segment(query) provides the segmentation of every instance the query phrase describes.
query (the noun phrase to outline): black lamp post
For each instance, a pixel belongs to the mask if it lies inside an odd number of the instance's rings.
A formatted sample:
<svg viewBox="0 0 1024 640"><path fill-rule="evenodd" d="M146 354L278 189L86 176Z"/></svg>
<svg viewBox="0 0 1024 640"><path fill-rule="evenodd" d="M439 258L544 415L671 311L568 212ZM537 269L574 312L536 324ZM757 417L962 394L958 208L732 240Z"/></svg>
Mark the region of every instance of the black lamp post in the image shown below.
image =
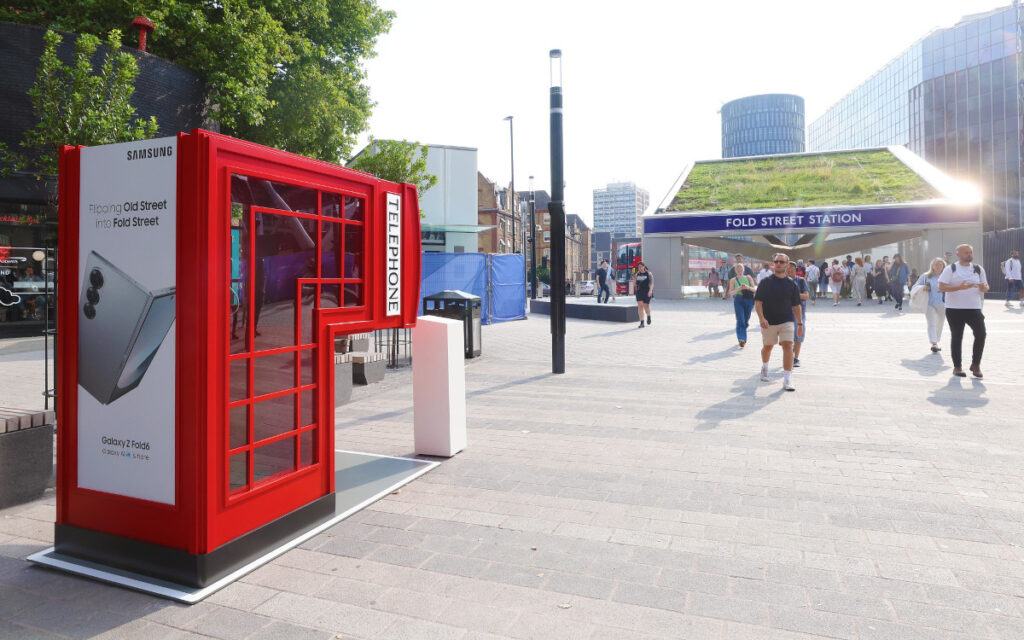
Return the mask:
<svg viewBox="0 0 1024 640"><path fill-rule="evenodd" d="M513 116L509 115L503 119L509 122L510 130L510 154L511 176L511 195L510 202L507 203L508 209L512 215L512 225L513 253L517 253L517 247L516 216L516 209L515 204L516 198L516 194L514 186L514 148L513 125Z"/></svg>
<svg viewBox="0 0 1024 640"><path fill-rule="evenodd" d="M531 246L530 257L530 295L531 299L536 299L537 295L536 243L535 205L534 176L530 176L530 199L529 203L530 225L530 242Z"/></svg>
<svg viewBox="0 0 1024 640"><path fill-rule="evenodd" d="M549 204L551 248L551 293L550 312L552 339L552 372L558 374L565 372L565 229L564 198L562 88L561 50L554 49L549 52L550 76L550 134L551 200Z"/></svg>

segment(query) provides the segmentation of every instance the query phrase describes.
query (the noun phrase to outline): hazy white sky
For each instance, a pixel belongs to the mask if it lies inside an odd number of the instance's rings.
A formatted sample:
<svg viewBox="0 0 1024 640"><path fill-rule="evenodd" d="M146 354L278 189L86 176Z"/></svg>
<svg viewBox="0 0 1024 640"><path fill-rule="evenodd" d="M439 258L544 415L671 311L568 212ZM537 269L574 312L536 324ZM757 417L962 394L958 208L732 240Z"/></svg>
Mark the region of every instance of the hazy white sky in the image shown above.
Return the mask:
<svg viewBox="0 0 1024 640"><path fill-rule="evenodd" d="M378 42L378 56L366 65L375 106L369 132L378 137L478 148L478 169L490 179L507 184L510 175L508 115L514 116L516 189L527 190L529 176L534 174L536 188L550 190L548 51L554 47L563 50L566 210L592 221L592 190L614 181L631 181L650 191L652 208L660 202L688 160L721 157L719 106L732 99L758 93L795 93L805 97L807 124L932 28L952 26L961 16L1009 4L1009 0L812 0L656 1L608 2L453 0L379 0L381 5L398 13L392 29Z"/></svg>

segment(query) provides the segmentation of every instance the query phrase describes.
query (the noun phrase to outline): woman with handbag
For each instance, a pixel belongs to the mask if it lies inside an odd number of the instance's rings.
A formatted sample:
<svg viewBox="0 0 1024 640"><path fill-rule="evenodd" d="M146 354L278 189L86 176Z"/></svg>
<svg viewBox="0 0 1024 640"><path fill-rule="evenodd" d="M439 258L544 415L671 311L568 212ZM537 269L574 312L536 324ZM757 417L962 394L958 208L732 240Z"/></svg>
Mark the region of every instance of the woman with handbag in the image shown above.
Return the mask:
<svg viewBox="0 0 1024 640"><path fill-rule="evenodd" d="M747 275L745 267L742 262L737 261L732 272L733 276L729 281L727 288L727 295L733 298L736 321L736 334L739 346L742 350L747 340L747 329L750 317L754 307L754 295L756 291L756 284L753 276Z"/></svg>
<svg viewBox="0 0 1024 640"><path fill-rule="evenodd" d="M937 345L940 341L945 319L945 309L944 294L939 291L938 279L947 265L942 258L935 258L931 261L929 271L921 275L913 287L921 286L927 294L928 304L924 311L927 323L928 335L931 345L931 352L936 353L942 349ZM912 290L912 308L914 295Z"/></svg>
<svg viewBox="0 0 1024 640"><path fill-rule="evenodd" d="M875 267L873 272L874 278L874 286L879 305L883 304L888 292L888 274L882 260L876 260Z"/></svg>

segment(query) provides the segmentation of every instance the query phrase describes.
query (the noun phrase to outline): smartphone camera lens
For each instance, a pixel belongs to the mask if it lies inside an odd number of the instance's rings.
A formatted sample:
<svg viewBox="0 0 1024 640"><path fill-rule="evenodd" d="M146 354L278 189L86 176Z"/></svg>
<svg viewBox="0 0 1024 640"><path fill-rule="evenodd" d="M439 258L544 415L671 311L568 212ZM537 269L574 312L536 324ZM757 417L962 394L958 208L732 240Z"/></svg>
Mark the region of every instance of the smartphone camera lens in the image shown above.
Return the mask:
<svg viewBox="0 0 1024 640"><path fill-rule="evenodd" d="M94 268L91 272L89 278L92 285L96 290L102 287L104 283L103 273L98 269Z"/></svg>
<svg viewBox="0 0 1024 640"><path fill-rule="evenodd" d="M96 313L95 307L90 303L86 303L83 308L83 312L87 319L92 319L95 317Z"/></svg>
<svg viewBox="0 0 1024 640"><path fill-rule="evenodd" d="M95 288L91 287L87 289L86 294L87 299L91 306L97 304L100 298L98 293Z"/></svg>

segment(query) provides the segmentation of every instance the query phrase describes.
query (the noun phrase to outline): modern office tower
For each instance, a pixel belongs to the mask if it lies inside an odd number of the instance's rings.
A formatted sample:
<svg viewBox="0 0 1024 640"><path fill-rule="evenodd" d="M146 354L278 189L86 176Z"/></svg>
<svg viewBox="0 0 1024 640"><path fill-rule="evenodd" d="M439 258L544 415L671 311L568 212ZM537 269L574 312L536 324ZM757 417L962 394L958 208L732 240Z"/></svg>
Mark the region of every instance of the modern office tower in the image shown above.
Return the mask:
<svg viewBox="0 0 1024 640"><path fill-rule="evenodd" d="M809 125L809 148L813 151L847 149L897 144L906 146L936 166L979 187L984 198L983 229L987 232L1023 227L1021 212L1021 160L1018 125L1022 113L1017 83L1020 44L1017 7L1009 6L965 17L952 27L933 30L840 100Z"/></svg>
<svg viewBox="0 0 1024 640"><path fill-rule="evenodd" d="M605 188L593 190L593 204L594 226L595 231L619 232L631 235L638 233L641 217L649 204L649 192L630 182L610 183Z"/></svg>
<svg viewBox="0 0 1024 640"><path fill-rule="evenodd" d="M802 97L789 94L764 94L741 98L727 103L721 108L722 130L722 157L727 158L805 152L805 128L804 101Z"/></svg>

